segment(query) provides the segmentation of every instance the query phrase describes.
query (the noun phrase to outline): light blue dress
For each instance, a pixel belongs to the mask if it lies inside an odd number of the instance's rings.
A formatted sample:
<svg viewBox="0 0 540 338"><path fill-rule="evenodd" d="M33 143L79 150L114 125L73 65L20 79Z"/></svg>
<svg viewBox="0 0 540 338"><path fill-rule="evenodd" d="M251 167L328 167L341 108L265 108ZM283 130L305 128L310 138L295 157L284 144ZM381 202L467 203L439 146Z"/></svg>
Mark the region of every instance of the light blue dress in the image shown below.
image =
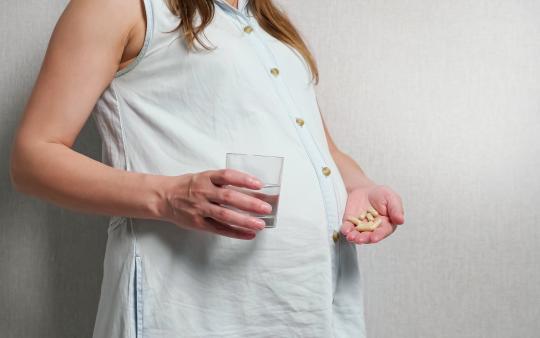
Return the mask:
<svg viewBox="0 0 540 338"><path fill-rule="evenodd" d="M366 336L363 306L363 295L356 246L341 236L333 237L342 223L347 194L341 175L329 151L308 66L300 54L265 32L250 13L245 0L240 0L238 10L222 0L215 0L215 16L205 31L207 44L218 47L214 50L188 51L178 32L166 33L177 26L179 19L170 12L164 0L144 0L147 18L147 28L144 46L136 60L119 72L99 98L92 114L102 139L102 162L125 170L171 176L225 168L225 152L249 153L284 157L281 192L276 228L261 230L253 240L239 240L206 232L183 229L169 222L116 216L110 218L101 292L94 330L94 338L117 337L260 337L361 338Z"/></svg>

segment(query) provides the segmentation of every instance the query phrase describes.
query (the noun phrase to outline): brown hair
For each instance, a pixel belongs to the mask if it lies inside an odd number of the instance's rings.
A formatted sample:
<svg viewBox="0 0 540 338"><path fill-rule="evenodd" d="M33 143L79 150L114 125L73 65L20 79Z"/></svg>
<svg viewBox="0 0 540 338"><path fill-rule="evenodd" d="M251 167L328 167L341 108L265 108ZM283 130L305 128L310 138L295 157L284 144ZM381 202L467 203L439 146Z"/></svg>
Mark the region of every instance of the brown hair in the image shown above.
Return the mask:
<svg viewBox="0 0 540 338"><path fill-rule="evenodd" d="M303 57L309 66L315 85L319 82L318 68L315 59L300 35L290 20L284 12L276 7L271 0L249 0L248 8L254 16L261 27L268 33L277 39L297 50ZM214 0L166 0L168 6L172 13L181 19L179 24L172 32L181 29L184 38L189 48L194 48L194 39L205 48L210 49L201 41L199 33L204 35L204 28L212 21L215 9L214 4ZM193 26L194 17L198 12L201 20L199 26Z"/></svg>

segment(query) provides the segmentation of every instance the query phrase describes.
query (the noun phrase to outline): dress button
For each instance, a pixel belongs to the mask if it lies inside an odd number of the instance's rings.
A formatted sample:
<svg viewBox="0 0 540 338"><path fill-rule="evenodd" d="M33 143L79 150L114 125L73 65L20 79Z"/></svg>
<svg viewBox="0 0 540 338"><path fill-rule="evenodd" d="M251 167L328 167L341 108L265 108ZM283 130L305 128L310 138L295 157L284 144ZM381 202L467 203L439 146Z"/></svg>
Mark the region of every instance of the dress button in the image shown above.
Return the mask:
<svg viewBox="0 0 540 338"><path fill-rule="evenodd" d="M277 76L279 75L279 69L277 68L271 68L270 72L271 72L272 75Z"/></svg>
<svg viewBox="0 0 540 338"><path fill-rule="evenodd" d="M254 30L253 29L252 27L248 25L249 26L245 26L243 30L245 31L243 32L250 33Z"/></svg>
<svg viewBox="0 0 540 338"><path fill-rule="evenodd" d="M334 242L337 242L338 238L339 240L340 234L338 231L334 230L333 233L332 237Z"/></svg>
<svg viewBox="0 0 540 338"><path fill-rule="evenodd" d="M296 118L296 122L299 126L303 126L304 124L304 120L301 118Z"/></svg>
<svg viewBox="0 0 540 338"><path fill-rule="evenodd" d="M330 168L326 167L324 167L322 168L322 172L325 176L329 176L331 172Z"/></svg>

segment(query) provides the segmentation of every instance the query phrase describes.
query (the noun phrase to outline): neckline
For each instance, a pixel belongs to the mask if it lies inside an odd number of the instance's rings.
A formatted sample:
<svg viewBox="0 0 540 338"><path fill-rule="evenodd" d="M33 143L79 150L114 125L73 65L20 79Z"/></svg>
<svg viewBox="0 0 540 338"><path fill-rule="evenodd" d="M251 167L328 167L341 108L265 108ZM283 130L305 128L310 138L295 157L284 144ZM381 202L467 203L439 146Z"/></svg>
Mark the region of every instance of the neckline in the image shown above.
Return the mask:
<svg viewBox="0 0 540 338"><path fill-rule="evenodd" d="M236 3L236 5L237 7L232 6L229 2L228 0L225 0L223 1L234 9L237 10L239 10L240 5L240 1L238 0Z"/></svg>
<svg viewBox="0 0 540 338"><path fill-rule="evenodd" d="M227 0L214 0L221 3L226 6L232 10L236 12L243 13L246 5L249 0L238 0L237 5L239 7L235 7L230 4Z"/></svg>

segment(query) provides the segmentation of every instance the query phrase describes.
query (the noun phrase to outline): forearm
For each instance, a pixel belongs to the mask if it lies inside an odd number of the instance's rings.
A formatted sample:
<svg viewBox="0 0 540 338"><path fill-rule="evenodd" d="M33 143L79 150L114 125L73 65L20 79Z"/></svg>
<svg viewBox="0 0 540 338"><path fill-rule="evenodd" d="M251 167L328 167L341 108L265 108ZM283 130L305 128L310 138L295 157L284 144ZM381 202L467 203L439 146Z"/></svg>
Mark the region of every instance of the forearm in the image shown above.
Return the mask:
<svg viewBox="0 0 540 338"><path fill-rule="evenodd" d="M339 150L333 150L332 155L334 161L338 167L341 175L345 184L347 191L349 192L355 188L367 186L377 184L370 179L369 179L362 169L350 156L343 152Z"/></svg>
<svg viewBox="0 0 540 338"><path fill-rule="evenodd" d="M131 172L109 166L81 154L62 144L46 142L35 142L32 144L15 148L12 158L12 180L17 190L26 194L41 198L60 206L81 212L132 217L158 219L163 212L163 197L159 189L166 177L141 173Z"/></svg>

